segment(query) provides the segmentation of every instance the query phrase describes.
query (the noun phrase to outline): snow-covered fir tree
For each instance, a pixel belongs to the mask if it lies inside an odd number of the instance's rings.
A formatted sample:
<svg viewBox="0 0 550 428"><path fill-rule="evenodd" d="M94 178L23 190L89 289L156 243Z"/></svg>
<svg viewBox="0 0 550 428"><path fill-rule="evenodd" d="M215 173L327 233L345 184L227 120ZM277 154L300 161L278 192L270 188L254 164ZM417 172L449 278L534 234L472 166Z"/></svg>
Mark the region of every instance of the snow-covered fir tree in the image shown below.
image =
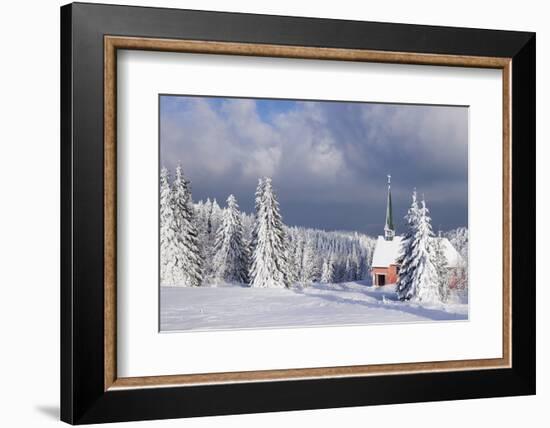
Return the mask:
<svg viewBox="0 0 550 428"><path fill-rule="evenodd" d="M194 205L195 215L195 221L199 237L199 246L202 257L205 262L203 265L203 276L205 280L209 281L212 277L214 273L212 270L212 263L205 263L212 260L215 254L214 248L216 241L216 233L221 224L223 211L215 199L210 201L209 197L205 202L200 201Z"/></svg>
<svg viewBox="0 0 550 428"><path fill-rule="evenodd" d="M354 246L354 249L353 247L349 256L351 273L350 274L350 280L355 281L359 279L360 279L360 263L359 256L358 256L356 248Z"/></svg>
<svg viewBox="0 0 550 428"><path fill-rule="evenodd" d="M292 268L297 278L304 278L304 267L308 266L303 262L308 253L304 251L306 246L312 247L315 255L315 265L317 272L317 280L321 278L323 261L331 257L333 272L332 283L347 281L363 280L369 277L370 262L372 255L374 239L365 235L356 232L328 231L293 226L286 229L286 233L295 247L294 256L290 259Z"/></svg>
<svg viewBox="0 0 550 428"><path fill-rule="evenodd" d="M242 221L238 205L235 197L231 194L227 200L227 206L223 212L222 222L217 232L213 261L213 270L215 278L232 282L248 283L248 250L244 241Z"/></svg>
<svg viewBox="0 0 550 428"><path fill-rule="evenodd" d="M243 238L247 244L249 249L250 248L250 244L252 240L252 231L254 227L254 225L255 219L253 214L249 214L245 212L240 212L242 225L243 225Z"/></svg>
<svg viewBox="0 0 550 428"><path fill-rule="evenodd" d="M195 214L193 206L190 186L184 177L182 171L181 166L177 165L176 172L172 190L172 207L176 225L175 230L176 280L174 285L195 287L202 285L203 275L203 262L199 244L198 234L195 222Z"/></svg>
<svg viewBox="0 0 550 428"><path fill-rule="evenodd" d="M352 258L349 255L345 257L344 270L344 281L346 282L355 281L356 279L356 267L353 262Z"/></svg>
<svg viewBox="0 0 550 428"><path fill-rule="evenodd" d="M369 278L369 271L376 240L364 234L356 232L334 231L327 231L296 226L291 227L283 225L285 237L284 245L285 249L285 257L288 262L289 284L300 283L304 273L304 251L307 244L313 249L317 272L316 281L321 279L323 260L331 258L333 270L333 282L361 280ZM215 212L216 208L208 209L217 205L211 199L200 201L195 204L200 242L206 241L207 229L206 219L216 217L208 212ZM255 216L244 212L240 212L243 228L243 240L249 249L249 254L253 252L255 246L251 244L255 233ZM209 283L214 280L213 273L210 268L213 264L214 250L214 242L210 252L204 252L205 282ZM350 270L349 274L346 270L346 264Z"/></svg>
<svg viewBox="0 0 550 428"><path fill-rule="evenodd" d="M290 284L298 283L300 278L301 266L303 249L304 243L299 236L291 233L287 230L285 234L288 243L287 254L289 277Z"/></svg>
<svg viewBox="0 0 550 428"><path fill-rule="evenodd" d="M170 187L169 171L162 169L160 178L161 218L160 230L161 238L161 284L166 285L190 285L184 274L185 270L182 266L196 258L188 256L196 251L182 251L188 248L193 248L195 242L198 247L196 261L201 261L201 275L195 275L195 279L202 278L201 285L213 283L220 278L220 273L214 271L215 264L217 237L223 228L223 211L214 198L192 204L188 182L183 178L180 168L176 173L176 178ZM357 232L331 231L284 225L277 204L278 223L283 232L278 246L283 248L283 256L280 260L285 266L285 285L316 282L320 281L324 270L323 263L330 258L332 273L331 283L368 279L375 239ZM261 223L257 221L258 215L263 209L263 202L266 179L261 178L256 193L256 215L242 212L235 208L242 224L242 243L248 249L249 269L247 273L251 272L253 259L251 255L257 247L257 237ZM192 208L191 212L182 208L181 200L187 199ZM178 194L182 193L189 196L179 197L180 203L175 205L175 188L179 189ZM183 235L187 239L181 239L180 228L192 231ZM178 252L188 254L178 258Z"/></svg>
<svg viewBox="0 0 550 428"><path fill-rule="evenodd" d="M424 200L422 200L419 215L415 237L414 246L414 253L413 270L411 278L411 289L416 300L424 302L435 302L440 301L438 273L434 263L433 233L431 225L431 219Z"/></svg>
<svg viewBox="0 0 550 428"><path fill-rule="evenodd" d="M170 180L168 170L162 167L160 177L160 268L160 280L162 286L174 285L176 281L176 268L177 264L176 253L176 225L172 205L172 194L170 186Z"/></svg>
<svg viewBox="0 0 550 428"><path fill-rule="evenodd" d="M202 200L195 204L194 203L195 221L198 235L199 249L203 260L209 259L209 254L211 250L210 245L210 237L208 233L208 219L209 201L203 202Z"/></svg>
<svg viewBox="0 0 550 428"><path fill-rule="evenodd" d="M415 189L412 195L412 200L411 205L405 217L407 228L401 240L401 250L398 262L400 266L399 277L396 287L397 296L401 300L408 300L415 297L417 291L413 289L413 284L412 280L416 262L415 249L416 236L420 214L417 199L417 194Z"/></svg>
<svg viewBox="0 0 550 428"><path fill-rule="evenodd" d="M319 270L317 264L317 260L314 246L312 240L308 240L304 248L302 259L302 266L300 278L300 283L306 286L318 281L319 277Z"/></svg>
<svg viewBox="0 0 550 428"><path fill-rule="evenodd" d="M434 264L436 269L438 285L439 296L441 301L447 301L449 294L449 270L447 258L445 254L445 250L443 242L443 238L438 237L433 239L434 255Z"/></svg>
<svg viewBox="0 0 550 428"><path fill-rule="evenodd" d="M333 283L334 281L334 268L331 255L328 258L324 260L322 268L321 282L324 283Z"/></svg>
<svg viewBox="0 0 550 428"><path fill-rule="evenodd" d="M253 242L254 248L250 273L250 286L255 287L283 288L289 286L288 264L286 258L284 229L279 207L270 178L266 177L259 180L256 196L256 222L253 235Z"/></svg>
<svg viewBox="0 0 550 428"><path fill-rule="evenodd" d="M265 186L265 178L261 176L258 180L258 184L255 193L255 215L254 219L253 228L250 235L250 253L252 254L257 245L258 235L258 231L260 224L258 220L258 216L260 212L263 208L263 201Z"/></svg>
<svg viewBox="0 0 550 428"><path fill-rule="evenodd" d="M215 240L216 233L222 222L223 214L223 210L220 206L215 198L214 198L212 202L212 208L210 218L209 220L211 233Z"/></svg>

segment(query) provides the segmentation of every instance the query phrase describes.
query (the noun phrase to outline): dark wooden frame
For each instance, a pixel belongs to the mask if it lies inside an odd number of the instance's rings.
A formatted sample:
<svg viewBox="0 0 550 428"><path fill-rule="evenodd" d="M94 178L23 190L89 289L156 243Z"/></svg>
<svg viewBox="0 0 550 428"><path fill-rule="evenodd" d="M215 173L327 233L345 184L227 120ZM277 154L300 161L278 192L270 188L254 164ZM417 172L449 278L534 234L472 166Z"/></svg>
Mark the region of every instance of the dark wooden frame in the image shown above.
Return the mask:
<svg viewBox="0 0 550 428"><path fill-rule="evenodd" d="M61 419L72 424L331 407L533 394L535 388L535 35L530 33L241 14L85 4L72 4L61 8L61 214ZM116 379L115 353L116 191L115 144L116 114L114 53L118 48L254 55L502 68L504 87L504 253L504 358L496 364L460 364L456 367L425 363L411 367L350 367L344 374L331 368L314 368L292 374L292 370L259 372L226 376L198 375L199 379L133 378L127 381ZM163 388L143 388L151 385Z"/></svg>

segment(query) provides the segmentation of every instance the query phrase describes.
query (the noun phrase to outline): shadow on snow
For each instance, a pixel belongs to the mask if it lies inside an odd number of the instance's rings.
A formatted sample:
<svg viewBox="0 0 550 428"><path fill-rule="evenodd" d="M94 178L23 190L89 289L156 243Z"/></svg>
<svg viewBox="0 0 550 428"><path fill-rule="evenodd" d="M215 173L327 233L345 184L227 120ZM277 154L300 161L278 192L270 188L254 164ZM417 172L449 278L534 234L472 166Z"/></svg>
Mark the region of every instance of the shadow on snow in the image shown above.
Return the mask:
<svg viewBox="0 0 550 428"><path fill-rule="evenodd" d="M445 320L449 321L456 320L463 320L465 315L449 312L439 308L427 307L414 302L404 302L399 300L393 288L384 289L364 284L363 281L348 283L342 283L327 285L319 283L314 287L298 288L290 289L297 294L323 299L333 303L359 305L368 308L377 308L409 313L413 315L420 315L435 321ZM370 299L364 300L352 297L343 297L332 294L319 293L311 292L315 290L337 291L350 294L355 293L359 293ZM349 284L361 285L366 289L360 291L356 288L350 286Z"/></svg>

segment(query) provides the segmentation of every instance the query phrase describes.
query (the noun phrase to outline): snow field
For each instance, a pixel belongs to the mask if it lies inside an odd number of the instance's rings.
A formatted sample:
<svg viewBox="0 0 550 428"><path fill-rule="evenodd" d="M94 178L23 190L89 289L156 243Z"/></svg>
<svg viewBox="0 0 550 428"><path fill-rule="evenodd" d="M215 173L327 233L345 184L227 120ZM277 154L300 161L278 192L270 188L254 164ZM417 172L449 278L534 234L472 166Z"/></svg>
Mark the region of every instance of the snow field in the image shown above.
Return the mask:
<svg viewBox="0 0 550 428"><path fill-rule="evenodd" d="M163 332L197 330L253 329L270 328L401 323L406 322L455 321L468 319L468 309L467 298L457 295L450 299L448 303L426 304L419 305L413 302L402 302L396 299L395 285L380 287L367 285L366 280L333 284L316 283L309 287L293 287L289 289L271 288L253 288L239 284L222 283L217 286L191 288L185 287L160 287L161 308L160 330Z"/></svg>

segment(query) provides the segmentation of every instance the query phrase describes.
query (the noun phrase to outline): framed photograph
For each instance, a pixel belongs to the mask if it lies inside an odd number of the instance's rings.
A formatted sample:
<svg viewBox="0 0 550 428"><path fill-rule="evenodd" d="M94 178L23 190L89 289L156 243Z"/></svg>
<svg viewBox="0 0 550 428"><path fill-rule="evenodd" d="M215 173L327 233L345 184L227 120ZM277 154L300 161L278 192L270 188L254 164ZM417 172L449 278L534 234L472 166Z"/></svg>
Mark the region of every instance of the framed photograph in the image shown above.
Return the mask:
<svg viewBox="0 0 550 428"><path fill-rule="evenodd" d="M535 394L535 34L531 33L75 3L61 7L61 190L62 194L61 371L61 420L75 424Z"/></svg>

